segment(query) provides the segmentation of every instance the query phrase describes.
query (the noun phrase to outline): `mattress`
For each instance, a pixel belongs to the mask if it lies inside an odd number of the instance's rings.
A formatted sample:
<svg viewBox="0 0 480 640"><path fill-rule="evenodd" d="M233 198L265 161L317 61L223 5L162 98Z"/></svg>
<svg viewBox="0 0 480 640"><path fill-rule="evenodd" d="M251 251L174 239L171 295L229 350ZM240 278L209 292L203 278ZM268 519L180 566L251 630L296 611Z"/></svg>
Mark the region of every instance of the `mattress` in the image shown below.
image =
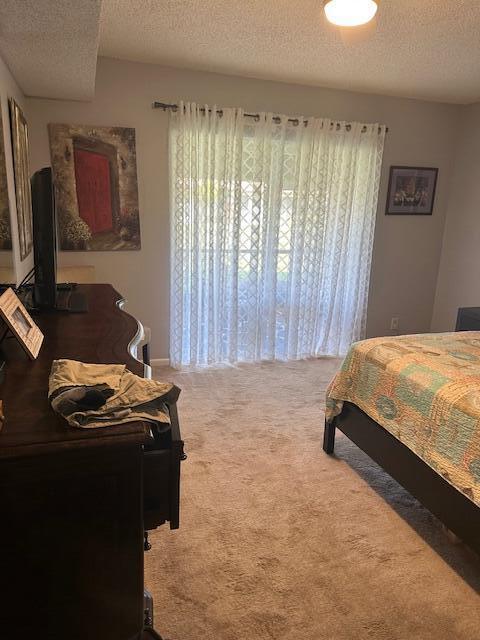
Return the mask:
<svg viewBox="0 0 480 640"><path fill-rule="evenodd" d="M340 414L345 401L353 403L410 449L439 474L478 506L480 506L480 332L459 332L453 333L427 334L368 339L352 345L339 371L327 390L326 419L330 421Z"/></svg>

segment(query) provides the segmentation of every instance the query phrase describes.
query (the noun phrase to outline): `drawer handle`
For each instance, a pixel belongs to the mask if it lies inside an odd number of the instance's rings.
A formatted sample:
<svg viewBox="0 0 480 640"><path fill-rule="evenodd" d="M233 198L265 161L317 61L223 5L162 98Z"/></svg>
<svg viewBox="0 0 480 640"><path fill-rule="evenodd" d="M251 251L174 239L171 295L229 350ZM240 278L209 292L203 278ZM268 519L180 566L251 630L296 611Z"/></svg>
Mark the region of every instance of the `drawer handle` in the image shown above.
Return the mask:
<svg viewBox="0 0 480 640"><path fill-rule="evenodd" d="M187 460L187 456L188 457L186 453L184 452L183 451L180 457L180 460L183 461Z"/></svg>

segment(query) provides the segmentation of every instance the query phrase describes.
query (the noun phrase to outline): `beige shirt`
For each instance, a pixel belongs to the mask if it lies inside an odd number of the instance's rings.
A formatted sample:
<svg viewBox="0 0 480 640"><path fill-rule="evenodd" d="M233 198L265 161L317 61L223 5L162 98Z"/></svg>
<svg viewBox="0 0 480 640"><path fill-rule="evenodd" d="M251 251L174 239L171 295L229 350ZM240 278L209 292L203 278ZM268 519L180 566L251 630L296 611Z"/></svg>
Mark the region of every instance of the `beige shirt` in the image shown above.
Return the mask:
<svg viewBox="0 0 480 640"><path fill-rule="evenodd" d="M169 422L169 415L165 403L175 401L179 394L179 389L170 383L141 378L128 370L125 365L90 364L64 359L53 361L49 381L49 396L53 409L64 417L71 426L87 428L101 427L135 421L147 421L166 426Z"/></svg>

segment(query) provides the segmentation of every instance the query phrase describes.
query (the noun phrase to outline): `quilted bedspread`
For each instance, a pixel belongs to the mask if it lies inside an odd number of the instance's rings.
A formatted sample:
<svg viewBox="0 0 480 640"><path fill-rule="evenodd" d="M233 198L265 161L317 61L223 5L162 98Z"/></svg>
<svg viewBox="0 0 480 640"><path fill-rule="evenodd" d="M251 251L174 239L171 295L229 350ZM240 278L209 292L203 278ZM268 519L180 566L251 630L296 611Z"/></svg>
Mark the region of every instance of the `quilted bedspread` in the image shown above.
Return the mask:
<svg viewBox="0 0 480 640"><path fill-rule="evenodd" d="M459 332L455 333L427 334L368 339L352 345L339 372L328 388L326 417L329 422L341 412L344 400L353 403L398 439L449 482L480 507L480 332Z"/></svg>

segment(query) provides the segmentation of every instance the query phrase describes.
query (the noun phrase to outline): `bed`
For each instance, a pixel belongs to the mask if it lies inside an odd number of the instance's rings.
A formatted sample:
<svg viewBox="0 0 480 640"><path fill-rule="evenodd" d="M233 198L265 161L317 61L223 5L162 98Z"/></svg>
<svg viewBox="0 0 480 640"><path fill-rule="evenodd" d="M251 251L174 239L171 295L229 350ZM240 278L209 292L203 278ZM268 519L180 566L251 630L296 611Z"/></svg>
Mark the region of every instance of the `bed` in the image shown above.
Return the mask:
<svg viewBox="0 0 480 640"><path fill-rule="evenodd" d="M333 454L336 429L340 430L402 485L470 547L480 554L480 331L377 338L362 341L353 345L328 390L323 448L327 454Z"/></svg>

